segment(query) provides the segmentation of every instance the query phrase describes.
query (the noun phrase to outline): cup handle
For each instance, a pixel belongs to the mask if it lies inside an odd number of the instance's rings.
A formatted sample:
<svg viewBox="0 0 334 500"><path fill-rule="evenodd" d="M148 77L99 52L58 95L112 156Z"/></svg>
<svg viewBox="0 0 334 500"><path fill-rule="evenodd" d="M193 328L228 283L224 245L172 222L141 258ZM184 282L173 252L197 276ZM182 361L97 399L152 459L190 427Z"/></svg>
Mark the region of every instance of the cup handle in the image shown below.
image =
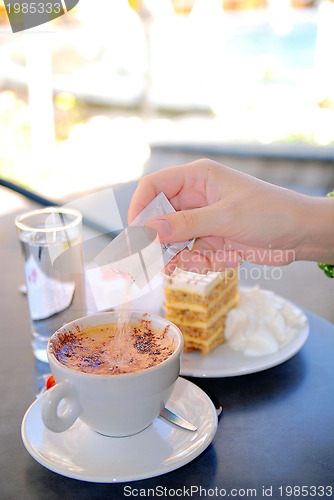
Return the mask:
<svg viewBox="0 0 334 500"><path fill-rule="evenodd" d="M81 408L75 393L74 387L68 380L57 384L47 391L42 408L42 418L45 425L48 429L54 432L63 432L73 425L73 424L80 414ZM58 408L60 403L63 399L67 401L67 406L64 412L58 415Z"/></svg>

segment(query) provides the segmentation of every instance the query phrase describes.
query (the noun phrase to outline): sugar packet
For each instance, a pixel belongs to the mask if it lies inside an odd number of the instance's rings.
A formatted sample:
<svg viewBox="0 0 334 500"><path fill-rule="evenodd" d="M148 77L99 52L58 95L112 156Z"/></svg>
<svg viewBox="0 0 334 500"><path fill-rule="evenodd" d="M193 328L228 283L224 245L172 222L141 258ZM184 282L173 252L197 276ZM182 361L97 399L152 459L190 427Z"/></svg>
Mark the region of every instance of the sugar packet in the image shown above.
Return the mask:
<svg viewBox="0 0 334 500"><path fill-rule="evenodd" d="M145 223L150 219L164 215L176 211L173 207L163 192L162 192L152 200L134 220L95 257L94 262L105 270L111 270L118 273L124 273L130 276L137 286L141 288L147 285L170 261L174 256L186 247L191 248L194 240L188 240L183 242L171 243L160 243L157 233L152 229L145 226Z"/></svg>

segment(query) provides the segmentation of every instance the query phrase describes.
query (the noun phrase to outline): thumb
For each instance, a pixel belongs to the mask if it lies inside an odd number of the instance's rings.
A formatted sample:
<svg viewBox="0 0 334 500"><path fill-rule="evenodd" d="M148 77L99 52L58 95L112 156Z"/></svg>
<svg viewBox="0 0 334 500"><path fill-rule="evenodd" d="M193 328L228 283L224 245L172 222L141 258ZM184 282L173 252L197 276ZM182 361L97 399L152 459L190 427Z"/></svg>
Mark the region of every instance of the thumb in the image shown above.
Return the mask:
<svg viewBox="0 0 334 500"><path fill-rule="evenodd" d="M159 238L162 243L167 243L178 242L198 237L218 235L219 217L218 219L217 209L212 205L206 207L180 211L175 212L154 218L146 222L146 226L154 229L158 234Z"/></svg>

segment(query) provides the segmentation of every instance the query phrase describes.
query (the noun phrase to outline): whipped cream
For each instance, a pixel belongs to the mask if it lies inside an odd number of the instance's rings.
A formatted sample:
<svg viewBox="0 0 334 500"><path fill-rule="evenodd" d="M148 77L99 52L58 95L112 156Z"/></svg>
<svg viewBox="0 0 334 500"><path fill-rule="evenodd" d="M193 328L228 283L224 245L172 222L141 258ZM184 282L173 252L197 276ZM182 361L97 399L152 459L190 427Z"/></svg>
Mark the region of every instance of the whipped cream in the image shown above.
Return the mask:
<svg viewBox="0 0 334 500"><path fill-rule="evenodd" d="M290 342L305 327L307 320L302 311L292 304L270 291L262 290L257 286L248 290L240 290L240 298L239 305L235 308L229 311L226 322L225 335L226 341L234 350L241 351L246 355L253 356L257 356L266 355L274 353Z"/></svg>
<svg viewBox="0 0 334 500"><path fill-rule="evenodd" d="M166 278L167 287L171 290L180 290L185 291L189 293L202 294L208 293L210 291L219 283L224 279L227 279L228 273L226 272L209 272L206 274L201 274L180 269L176 268L170 276Z"/></svg>

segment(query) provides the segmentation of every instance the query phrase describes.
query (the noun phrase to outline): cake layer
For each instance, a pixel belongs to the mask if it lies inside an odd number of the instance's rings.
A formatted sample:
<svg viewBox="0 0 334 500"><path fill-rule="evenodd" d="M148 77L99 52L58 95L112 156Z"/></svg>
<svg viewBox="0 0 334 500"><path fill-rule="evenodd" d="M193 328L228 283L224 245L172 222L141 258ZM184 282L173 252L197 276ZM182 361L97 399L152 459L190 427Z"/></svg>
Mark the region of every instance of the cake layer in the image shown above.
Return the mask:
<svg viewBox="0 0 334 500"><path fill-rule="evenodd" d="M166 310L166 318L179 327L184 337L184 352L199 350L204 355L208 354L213 349L224 342L225 321L229 311L238 304L239 299L238 288L238 274L236 269L230 269L223 273L210 273L204 275L178 270L166 280L165 288Z"/></svg>
<svg viewBox="0 0 334 500"><path fill-rule="evenodd" d="M224 327L220 327L210 338L206 339L194 338L184 333L184 352L191 352L196 350L201 352L202 355L206 355L219 345L224 343L225 340L224 335Z"/></svg>
<svg viewBox="0 0 334 500"><path fill-rule="evenodd" d="M204 275L181 270L179 269L168 278L166 286L171 290L179 291L183 291L188 294L203 295L207 295L218 285L225 285L232 279L237 276L237 271L233 268L220 273L216 273L210 272Z"/></svg>
<svg viewBox="0 0 334 500"><path fill-rule="evenodd" d="M165 296L167 302L176 303L185 303L195 309L199 306L203 309L209 307L225 289L229 287L231 283L238 283L238 276L233 268L231 272L221 273L210 273L207 275L199 275L198 282L202 283L197 288L194 286L195 278L191 278L191 288L185 279L186 273L184 270L181 274L178 271L175 276L175 277L167 279L165 286ZM210 281L205 281L206 285L205 287L201 281L208 277L210 275ZM188 273L192 276L195 273Z"/></svg>
<svg viewBox="0 0 334 500"><path fill-rule="evenodd" d="M218 283L217 286L206 295L200 294L197 295L193 293L189 294L187 292L179 290L179 291L169 289L167 285L165 288L165 295L167 303L174 303L187 304L187 308L191 308L194 310L203 310L209 308L217 299L221 295L227 290L235 284L235 286L238 282L237 278L234 278L227 283Z"/></svg>
<svg viewBox="0 0 334 500"><path fill-rule="evenodd" d="M216 321L207 327L200 326L198 327L186 325L175 318L174 319L173 323L179 327L183 334L187 336L187 338L192 338L199 341L202 339L205 340L209 339L213 335L214 335L216 331L221 329L225 330L226 314L223 314L218 316ZM165 316L169 319L167 315Z"/></svg>
<svg viewBox="0 0 334 500"><path fill-rule="evenodd" d="M221 307L217 309L215 313L209 317L201 316L194 316L191 311L186 311L174 309L170 309L168 304L166 304L167 311L166 314L166 318L173 323L177 324L177 326L182 325L182 327L188 327L192 329L199 330L201 335L202 330L209 330L214 327L217 322L221 317L225 317L230 309L234 307L238 304L239 297L237 293L232 295L229 301L221 305Z"/></svg>
<svg viewBox="0 0 334 500"><path fill-rule="evenodd" d="M200 321L207 321L211 316L215 314L220 307L222 307L238 294L238 283L234 281L224 290L217 296L216 300L213 301L207 308L202 305L196 304L189 304L185 302L177 302L169 300L166 304L166 307L169 313L169 314L180 317L184 317L186 321L187 320L191 321L195 320Z"/></svg>

